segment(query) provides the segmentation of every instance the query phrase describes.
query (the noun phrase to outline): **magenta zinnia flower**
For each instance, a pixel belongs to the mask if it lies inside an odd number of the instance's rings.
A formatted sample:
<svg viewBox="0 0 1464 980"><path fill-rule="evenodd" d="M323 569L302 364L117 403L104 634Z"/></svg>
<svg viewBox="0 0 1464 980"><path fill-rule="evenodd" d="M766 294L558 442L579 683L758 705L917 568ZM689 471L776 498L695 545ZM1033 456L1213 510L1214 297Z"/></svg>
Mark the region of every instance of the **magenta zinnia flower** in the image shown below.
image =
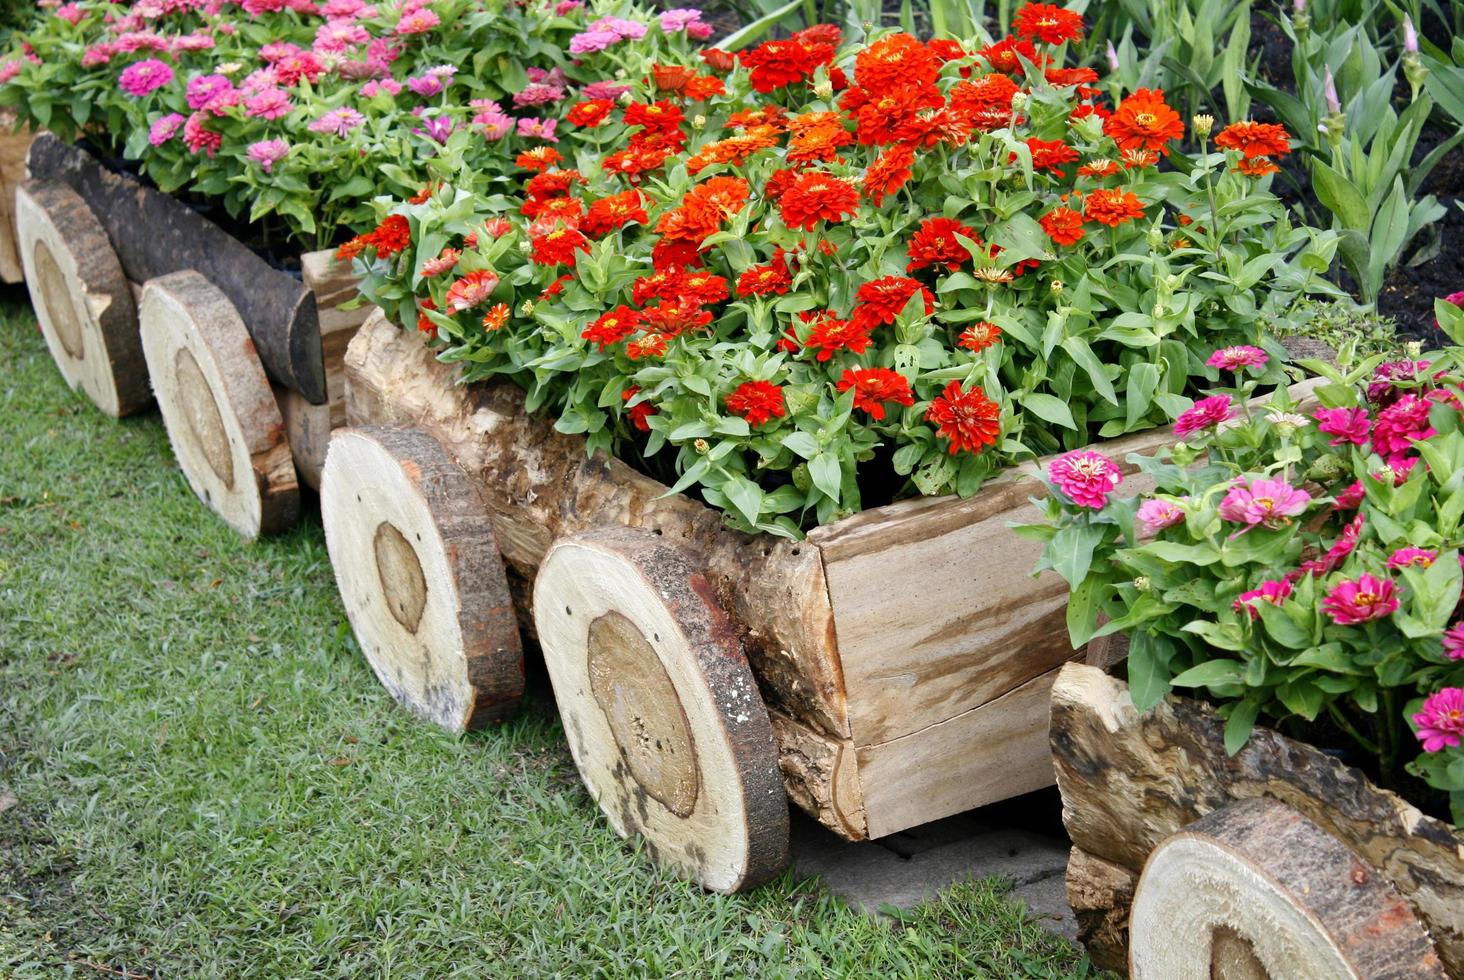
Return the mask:
<svg viewBox="0 0 1464 980"><path fill-rule="evenodd" d="M331 133L343 137L349 134L351 130L361 125L365 118L362 114L349 107L343 107L327 112L309 125L311 131L319 133Z"/></svg>
<svg viewBox="0 0 1464 980"><path fill-rule="evenodd" d="M1342 581L1331 589L1322 603L1324 609L1338 625L1353 625L1387 617L1397 609L1399 604L1396 594L1396 585L1389 579L1380 578L1364 572L1358 579Z"/></svg>
<svg viewBox="0 0 1464 980"><path fill-rule="evenodd" d="M1181 414L1176 421L1174 428L1175 435L1182 439L1193 433L1216 426L1234 417L1232 401L1229 396L1220 395L1206 398L1196 402L1192 407Z"/></svg>
<svg viewBox="0 0 1464 980"><path fill-rule="evenodd" d="M127 94L134 97L144 97L172 81L174 77L173 69L163 62L156 59L147 59L128 66L121 74L119 80L119 87Z"/></svg>
<svg viewBox="0 0 1464 980"><path fill-rule="evenodd" d="M1388 403L1399 391L1394 382L1416 382L1421 378L1432 362L1421 360L1406 360L1394 362L1385 362L1377 367L1367 389L1367 398L1371 403Z"/></svg>
<svg viewBox="0 0 1464 980"><path fill-rule="evenodd" d="M1306 491L1293 487L1283 480L1263 478L1254 480L1249 484L1232 487L1226 494L1219 508L1219 515L1222 519L1251 526L1260 525L1273 529L1289 522L1289 518L1303 513L1312 499Z"/></svg>
<svg viewBox="0 0 1464 980"><path fill-rule="evenodd" d="M1122 475L1114 461L1099 453L1087 450L1077 450L1062 455L1053 460L1049 467L1049 477L1055 486L1079 506L1098 510L1106 506L1108 494L1121 483Z"/></svg>
<svg viewBox="0 0 1464 980"><path fill-rule="evenodd" d="M151 125L149 132L149 143L155 147L161 146L173 138L185 121L185 117L177 113L171 113L160 118Z"/></svg>
<svg viewBox="0 0 1464 980"><path fill-rule="evenodd" d="M1414 440L1427 438L1437 433L1427 424L1433 403L1413 393L1402 394L1392 405L1380 411L1372 429L1373 451L1391 462L1396 457L1412 449Z"/></svg>
<svg viewBox="0 0 1464 980"><path fill-rule="evenodd" d="M1443 645L1446 655L1452 660L1464 660L1464 621L1457 623L1443 634Z"/></svg>
<svg viewBox="0 0 1464 980"><path fill-rule="evenodd" d="M1443 689L1429 696L1422 705L1422 710L1412 717L1417 736L1426 752L1437 752L1446 747L1458 747L1464 734L1464 689L1453 687Z"/></svg>
<svg viewBox="0 0 1464 980"><path fill-rule="evenodd" d="M394 32L399 35L412 35L426 33L440 24L440 19L437 14L430 10L423 8L413 8L403 12Z"/></svg>
<svg viewBox="0 0 1464 980"><path fill-rule="evenodd" d="M1409 567L1414 567L1425 569L1430 568L1438 556L1436 551L1410 547L1405 547L1395 551L1387 560L1387 567L1394 570Z"/></svg>
<svg viewBox="0 0 1464 980"><path fill-rule="evenodd" d="M1292 583L1285 579L1264 581L1259 588L1242 593L1233 603L1233 608L1237 611L1245 610L1253 620L1259 617L1255 604L1260 600L1279 607L1292 592Z"/></svg>
<svg viewBox="0 0 1464 980"><path fill-rule="evenodd" d="M1335 496L1335 505L1338 510L1355 510L1361 503L1365 495L1365 491L1361 480L1357 480L1351 486Z"/></svg>
<svg viewBox="0 0 1464 980"><path fill-rule="evenodd" d="M1136 515L1140 525L1141 535L1151 536L1166 528L1178 523L1184 518L1184 511L1176 504L1162 499L1147 499L1139 507Z"/></svg>
<svg viewBox="0 0 1464 980"><path fill-rule="evenodd" d="M248 156L259 164L264 172L271 173L273 165L286 156L289 150L289 144L279 138L252 143L248 148Z"/></svg>
<svg viewBox="0 0 1464 980"><path fill-rule="evenodd" d="M1241 345L1217 349L1205 363L1210 367L1237 373L1249 366L1262 367L1268 362L1268 357L1264 351L1257 347L1246 345Z"/></svg>
<svg viewBox="0 0 1464 980"><path fill-rule="evenodd" d="M1367 410L1363 408L1318 408L1314 413L1320 432L1334 437L1329 444L1334 447L1346 444L1363 445L1367 442L1370 428Z"/></svg>
<svg viewBox="0 0 1464 980"><path fill-rule="evenodd" d="M281 118L290 112L291 104L287 93L281 89L274 88L265 90L246 99L245 104L246 115L271 120Z"/></svg>

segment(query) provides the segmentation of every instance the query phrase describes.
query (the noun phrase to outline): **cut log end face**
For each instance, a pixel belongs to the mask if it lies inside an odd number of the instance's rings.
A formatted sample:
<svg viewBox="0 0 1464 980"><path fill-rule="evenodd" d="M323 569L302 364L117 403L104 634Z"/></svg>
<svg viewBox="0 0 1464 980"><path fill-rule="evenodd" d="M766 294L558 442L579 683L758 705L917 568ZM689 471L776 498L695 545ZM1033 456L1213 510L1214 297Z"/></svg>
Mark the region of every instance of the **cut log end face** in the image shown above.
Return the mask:
<svg viewBox="0 0 1464 980"><path fill-rule="evenodd" d="M523 691L522 652L512 600L487 511L464 474L432 437L412 429L369 428L337 431L330 444L321 485L322 522L339 589L359 644L380 681L399 703L449 731L459 732L505 719L516 707Z"/></svg>
<svg viewBox="0 0 1464 980"><path fill-rule="evenodd" d="M16 220L20 251L32 302L53 359L69 385L87 395L103 412L117 417L145 408L150 400L147 371L138 332L137 312L128 283L104 230L81 198L66 185L50 181L30 181L16 191Z"/></svg>
<svg viewBox="0 0 1464 980"><path fill-rule="evenodd" d="M1136 890L1130 922L1130 966L1134 980L1370 980L1442 978L1446 975L1425 930L1393 887L1334 838L1290 808L1269 799L1255 799L1218 810L1163 842L1150 856Z"/></svg>
<svg viewBox="0 0 1464 980"><path fill-rule="evenodd" d="M779 872L787 861L788 809L770 723L733 627L717 605L702 574L686 556L646 531L615 527L557 541L541 566L534 592L535 624L574 758L585 783L618 833L642 837L654 860L713 891L734 892L764 882Z"/></svg>
<svg viewBox="0 0 1464 980"><path fill-rule="evenodd" d="M200 499L247 540L291 526L299 514L298 485L283 424L271 390L244 325L228 299L197 272L185 271L151 280L144 289L140 318L143 347L159 406L180 468Z"/></svg>

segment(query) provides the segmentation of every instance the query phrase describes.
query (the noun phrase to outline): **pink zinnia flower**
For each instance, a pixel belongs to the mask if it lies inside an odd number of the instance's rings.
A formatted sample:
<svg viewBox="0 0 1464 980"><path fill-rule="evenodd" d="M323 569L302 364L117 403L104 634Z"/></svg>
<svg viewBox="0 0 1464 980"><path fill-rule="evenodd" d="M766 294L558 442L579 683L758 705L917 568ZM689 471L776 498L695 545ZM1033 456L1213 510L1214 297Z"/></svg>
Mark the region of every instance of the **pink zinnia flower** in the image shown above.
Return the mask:
<svg viewBox="0 0 1464 980"><path fill-rule="evenodd" d="M312 51L317 54L342 54L350 47L369 42L371 38L369 31L359 24L338 20L328 22L318 28L312 46Z"/></svg>
<svg viewBox="0 0 1464 980"><path fill-rule="evenodd" d="M118 86L127 94L134 97L143 97L170 83L174 78L173 69L163 62L155 59L149 59L131 64L121 72Z"/></svg>
<svg viewBox="0 0 1464 980"><path fill-rule="evenodd" d="M1464 660L1464 621L1457 623L1443 634L1443 645L1446 655L1452 660ZM1464 555L1461 555L1461 560L1464 560Z"/></svg>
<svg viewBox="0 0 1464 980"><path fill-rule="evenodd" d="M1206 398L1196 402L1192 407L1181 414L1176 421L1174 428L1175 435L1183 439L1196 432L1216 426L1234 417L1232 401L1229 396L1220 395Z"/></svg>
<svg viewBox="0 0 1464 980"><path fill-rule="evenodd" d="M514 118L503 113L489 110L474 117L474 123L479 126L485 138L490 141L497 141L510 134L514 128Z"/></svg>
<svg viewBox="0 0 1464 980"><path fill-rule="evenodd" d="M149 141L152 146L159 147L173 138L185 121L185 117L177 113L171 113L160 118L151 125L149 132Z"/></svg>
<svg viewBox="0 0 1464 980"><path fill-rule="evenodd" d="M517 123L517 132L520 137L540 139L554 144L559 141L555 134L557 119L548 119L518 118Z"/></svg>
<svg viewBox="0 0 1464 980"><path fill-rule="evenodd" d="M1292 592L1292 583L1285 579L1264 581L1259 588L1242 593L1233 603L1233 610L1238 611L1245 610L1252 620L1258 618L1258 612L1254 604L1260 600L1279 607Z"/></svg>
<svg viewBox="0 0 1464 980"><path fill-rule="evenodd" d="M663 32L669 34L687 30L692 25L701 21L702 11L694 8L674 8L661 12L659 19L659 26Z"/></svg>
<svg viewBox="0 0 1464 980"><path fill-rule="evenodd" d="M369 81L361 88L362 97L373 98L380 94L384 94L395 97L402 89L401 83L389 78Z"/></svg>
<svg viewBox="0 0 1464 980"><path fill-rule="evenodd" d="M289 150L289 144L279 138L252 143L248 148L248 156L253 160L259 163L264 172L271 173L273 165L286 156Z"/></svg>
<svg viewBox="0 0 1464 980"><path fill-rule="evenodd" d="M1363 445L1368 442L1370 422L1365 408L1318 408L1313 416L1319 423L1318 428L1321 433L1335 437L1328 443L1334 447L1346 444Z"/></svg>
<svg viewBox="0 0 1464 980"><path fill-rule="evenodd" d="M441 93L446 86L441 78L435 75L428 74L421 76L415 76L407 79L406 86L415 94L422 98L429 98Z"/></svg>
<svg viewBox="0 0 1464 980"><path fill-rule="evenodd" d="M1273 529L1289 522L1289 518L1303 513L1312 500L1306 491L1294 488L1284 480L1261 478L1253 481L1248 485L1235 486L1228 491L1219 508L1219 516L1224 520L1245 524L1249 526L1263 525Z"/></svg>
<svg viewBox="0 0 1464 980"><path fill-rule="evenodd" d="M55 15L74 26L80 23L86 17L86 12L79 3L70 2L56 8Z"/></svg>
<svg viewBox="0 0 1464 980"><path fill-rule="evenodd" d="M499 239L513 230L513 224L508 219L500 218L487 219L482 228L488 236L495 240ZM1464 565L1464 555L1461 555L1461 565Z"/></svg>
<svg viewBox="0 0 1464 980"><path fill-rule="evenodd" d="M1137 518L1141 527L1141 534L1151 536L1166 528L1179 523L1184 517L1184 511L1177 505L1169 501L1158 499L1147 499L1138 507Z"/></svg>
<svg viewBox="0 0 1464 980"><path fill-rule="evenodd" d="M613 32L604 30L589 30L572 36L568 49L571 54L587 54L602 51L619 42L621 38Z"/></svg>
<svg viewBox="0 0 1464 980"><path fill-rule="evenodd" d="M1357 480L1345 490L1335 497L1335 507L1340 510L1355 510L1361 503L1365 495L1365 491L1361 480Z"/></svg>
<svg viewBox="0 0 1464 980"><path fill-rule="evenodd" d="M171 43L171 50L175 52L192 52L210 50L217 46L214 38L209 35L200 33L176 36Z"/></svg>
<svg viewBox="0 0 1464 980"><path fill-rule="evenodd" d="M445 248L438 256L423 262L421 273L424 278L434 278L452 269L457 265L461 254L460 250L452 248Z"/></svg>
<svg viewBox="0 0 1464 980"><path fill-rule="evenodd" d="M1389 402L1399 392L1394 382L1416 382L1421 378L1432 362L1406 360L1380 364L1376 369L1367 390L1367 400L1376 403Z"/></svg>
<svg viewBox="0 0 1464 980"><path fill-rule="evenodd" d="M490 270L478 270L467 274L454 282L449 288L446 298L446 305L449 312L455 313L470 309L487 301L499 283L499 277Z"/></svg>
<svg viewBox="0 0 1464 980"><path fill-rule="evenodd" d="M1396 586L1390 579L1380 578L1364 572L1355 580L1344 580L1330 590L1322 603L1323 608L1338 625L1354 625L1387 617L1397 609L1399 604L1396 593Z"/></svg>
<svg viewBox="0 0 1464 980"><path fill-rule="evenodd" d="M267 89L246 99L244 104L247 116L273 120L288 115L292 107L288 95L283 89Z"/></svg>
<svg viewBox="0 0 1464 980"><path fill-rule="evenodd" d="M349 107L343 107L329 111L307 126L311 131L319 133L332 133L338 136L345 137L354 129L362 124L366 118L360 113Z"/></svg>
<svg viewBox="0 0 1464 980"><path fill-rule="evenodd" d="M9 60L0 65L0 84L4 84L11 81L19 75L22 69L21 63L17 60Z"/></svg>
<svg viewBox="0 0 1464 980"><path fill-rule="evenodd" d="M222 143L222 134L209 130L205 126L206 115L197 111L186 119L183 129L184 140L190 151L196 154L203 153L212 158Z"/></svg>
<svg viewBox="0 0 1464 980"><path fill-rule="evenodd" d="M1268 361L1268 357L1264 351L1254 346L1241 345L1218 349L1210 356L1206 363L1210 367L1237 373L1249 366L1263 367Z"/></svg>
<svg viewBox="0 0 1464 980"><path fill-rule="evenodd" d="M1077 450L1058 456L1049 466L1049 477L1055 486L1078 506L1098 510L1106 506L1109 493L1119 485L1123 476L1114 461L1099 453L1088 450Z"/></svg>
<svg viewBox="0 0 1464 980"><path fill-rule="evenodd" d="M1374 452L1391 461L1412 449L1414 440L1427 438L1436 434L1428 423L1432 402L1411 392L1402 395L1391 405L1381 410L1373 426L1372 439Z"/></svg>
<svg viewBox="0 0 1464 980"><path fill-rule="evenodd" d="M1391 554L1387 561L1387 568L1394 570L1410 567L1425 569L1430 568L1438 556L1436 551L1411 547L1406 547L1397 550Z"/></svg>
<svg viewBox="0 0 1464 980"><path fill-rule="evenodd" d="M193 78L188 83L186 91L188 104L194 110L210 109L219 100L227 100L229 94L233 92L233 86L229 79L222 75L206 75Z"/></svg>
<svg viewBox="0 0 1464 980"><path fill-rule="evenodd" d="M580 0L561 0L554 6L554 12L556 16L564 16L570 12L584 8L584 3Z"/></svg>
<svg viewBox="0 0 1464 980"><path fill-rule="evenodd" d="M520 107L538 105L560 101L565 97L565 92L559 87L544 82L536 82L527 86L513 97L514 105Z"/></svg>
<svg viewBox="0 0 1464 980"><path fill-rule="evenodd" d="M1458 747L1464 734L1464 689L1453 687L1443 689L1429 696L1422 705L1422 710L1412 717L1417 736L1426 752L1437 752L1446 747Z"/></svg>
<svg viewBox="0 0 1464 980"><path fill-rule="evenodd" d="M395 29L395 34L405 36L426 33L440 24L440 19L437 14L427 8L412 8L403 13Z"/></svg>
<svg viewBox="0 0 1464 980"><path fill-rule="evenodd" d="M108 63L118 50L114 43L100 43L89 47L82 53L81 64L83 68L97 67Z"/></svg>

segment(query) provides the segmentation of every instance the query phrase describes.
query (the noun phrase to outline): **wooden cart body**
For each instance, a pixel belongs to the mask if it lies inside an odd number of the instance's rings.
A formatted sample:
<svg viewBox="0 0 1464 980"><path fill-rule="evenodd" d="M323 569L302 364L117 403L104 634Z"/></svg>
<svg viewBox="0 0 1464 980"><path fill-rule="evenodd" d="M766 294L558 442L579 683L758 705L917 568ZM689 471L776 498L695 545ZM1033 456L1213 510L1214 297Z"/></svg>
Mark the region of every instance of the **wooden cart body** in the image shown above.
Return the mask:
<svg viewBox="0 0 1464 980"><path fill-rule="evenodd" d="M556 432L549 421L524 411L524 395L510 383L459 386L456 366L441 362L414 332L405 332L377 313L358 332L346 355L347 420L350 425L411 425L432 435L472 479L490 513L524 628L532 630L532 582L553 541L592 529L620 525L649 529L698 555L721 606L736 624L772 721L787 795L820 822L850 840L874 838L1053 783L1047 740L1047 700L1058 667L1076 657L1065 630L1066 585L1055 575L1030 576L1040 546L1013 533L1007 524L1035 516L1028 498L1043 487L1013 471L969 499L919 499L871 510L813 532L803 542L727 531L718 513L605 455L587 457L582 438ZM1104 447L1117 459L1164 444L1164 433L1150 433Z"/></svg>

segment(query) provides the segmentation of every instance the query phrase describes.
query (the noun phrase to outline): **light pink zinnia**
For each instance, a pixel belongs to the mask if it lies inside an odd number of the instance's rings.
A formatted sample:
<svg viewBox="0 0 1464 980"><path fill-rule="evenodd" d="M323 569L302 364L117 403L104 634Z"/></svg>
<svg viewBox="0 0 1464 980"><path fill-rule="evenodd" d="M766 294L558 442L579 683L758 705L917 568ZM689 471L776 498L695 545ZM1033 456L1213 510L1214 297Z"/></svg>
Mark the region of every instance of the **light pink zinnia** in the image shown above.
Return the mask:
<svg viewBox="0 0 1464 980"><path fill-rule="evenodd" d="M332 133L338 136L344 137L364 122L366 117L351 107L341 107L328 112L309 124L308 128L314 132L326 134Z"/></svg>
<svg viewBox="0 0 1464 980"><path fill-rule="evenodd" d="M548 119L518 118L517 123L517 132L520 137L540 139L550 143L560 142L555 134L558 121L552 118Z"/></svg>
<svg viewBox="0 0 1464 980"><path fill-rule="evenodd" d="M367 81L362 87L361 91L362 97L373 98L380 94L384 94L395 97L402 89L402 84L390 78Z"/></svg>
<svg viewBox="0 0 1464 980"><path fill-rule="evenodd" d="M1241 345L1217 349L1205 363L1210 367L1237 373L1249 366L1262 367L1268 362L1268 357L1264 351L1257 347L1246 345Z"/></svg>
<svg viewBox="0 0 1464 980"><path fill-rule="evenodd" d="M421 34L430 31L441 23L437 14L427 8L411 8L403 13L395 29L395 33L403 36Z"/></svg>
<svg viewBox="0 0 1464 980"><path fill-rule="evenodd" d="M1254 480L1249 484L1232 487L1226 494L1219 508L1219 515L1222 519L1251 526L1262 525L1273 529L1289 522L1289 518L1299 515L1305 511L1312 498L1307 492L1293 487L1283 480L1263 478Z"/></svg>
<svg viewBox="0 0 1464 980"><path fill-rule="evenodd" d="M1254 604L1260 600L1279 607L1291 593L1293 587L1291 582L1285 579L1264 581L1259 588L1242 593L1233 603L1233 608L1237 611L1245 610L1252 620L1258 618L1258 612Z"/></svg>
<svg viewBox="0 0 1464 980"><path fill-rule="evenodd" d="M267 89L246 99L244 103L247 116L273 120L288 115L291 109L291 103L288 95L283 89Z"/></svg>
<svg viewBox="0 0 1464 980"><path fill-rule="evenodd" d="M1412 720L1416 730L1416 735L1426 752L1437 752L1446 747L1458 747L1464 734L1464 689L1453 687L1443 689L1431 695L1424 701L1421 711L1413 716Z"/></svg>
<svg viewBox="0 0 1464 980"><path fill-rule="evenodd" d="M1049 477L1054 485L1078 506L1098 510L1106 506L1108 494L1121 483L1122 474L1113 460L1099 453L1088 450L1076 450L1057 457L1049 466Z"/></svg>
<svg viewBox="0 0 1464 980"><path fill-rule="evenodd" d="M1323 600L1322 607L1338 625L1354 625L1387 617L1397 609L1399 604L1396 587L1390 579L1379 578L1369 573L1363 573L1355 580L1345 580L1334 586Z"/></svg>
<svg viewBox="0 0 1464 980"><path fill-rule="evenodd" d="M470 309L487 301L500 281L496 274L488 270L478 270L467 274L453 283L449 288L446 297L446 306L449 311L455 313Z"/></svg>
<svg viewBox="0 0 1464 980"><path fill-rule="evenodd" d="M1387 561L1387 567L1394 570L1410 567L1425 569L1431 567L1437 557L1437 551L1410 547L1406 547L1397 550L1391 554Z"/></svg>
<svg viewBox="0 0 1464 980"><path fill-rule="evenodd" d="M252 143L248 148L249 157L260 164L262 170L267 173L271 173L273 165L286 156L289 150L289 144L279 138Z"/></svg>
<svg viewBox="0 0 1464 980"><path fill-rule="evenodd" d="M1177 505L1169 501L1158 499L1147 499L1138 507L1137 514L1141 532L1145 536L1151 536L1166 528L1179 523L1184 517L1184 511Z"/></svg>
<svg viewBox="0 0 1464 980"><path fill-rule="evenodd" d="M425 278L434 278L454 268L458 262L461 254L460 250L452 248L445 248L438 256L423 262L421 274Z"/></svg>
<svg viewBox="0 0 1464 980"><path fill-rule="evenodd" d="M584 86L581 92L583 98L589 100L598 100L603 99L614 100L624 93L631 90L632 85L607 81L597 81Z"/></svg>
<svg viewBox="0 0 1464 980"><path fill-rule="evenodd" d="M130 65L122 71L119 80L119 86L123 92L134 97L143 97L170 83L174 78L173 69L165 63L156 59L147 59Z"/></svg>
<svg viewBox="0 0 1464 980"><path fill-rule="evenodd" d="M1176 421L1174 431L1176 436L1183 439L1196 432L1216 426L1234 417L1232 401L1229 396L1219 395L1206 398L1196 402L1192 407L1181 414Z"/></svg>

